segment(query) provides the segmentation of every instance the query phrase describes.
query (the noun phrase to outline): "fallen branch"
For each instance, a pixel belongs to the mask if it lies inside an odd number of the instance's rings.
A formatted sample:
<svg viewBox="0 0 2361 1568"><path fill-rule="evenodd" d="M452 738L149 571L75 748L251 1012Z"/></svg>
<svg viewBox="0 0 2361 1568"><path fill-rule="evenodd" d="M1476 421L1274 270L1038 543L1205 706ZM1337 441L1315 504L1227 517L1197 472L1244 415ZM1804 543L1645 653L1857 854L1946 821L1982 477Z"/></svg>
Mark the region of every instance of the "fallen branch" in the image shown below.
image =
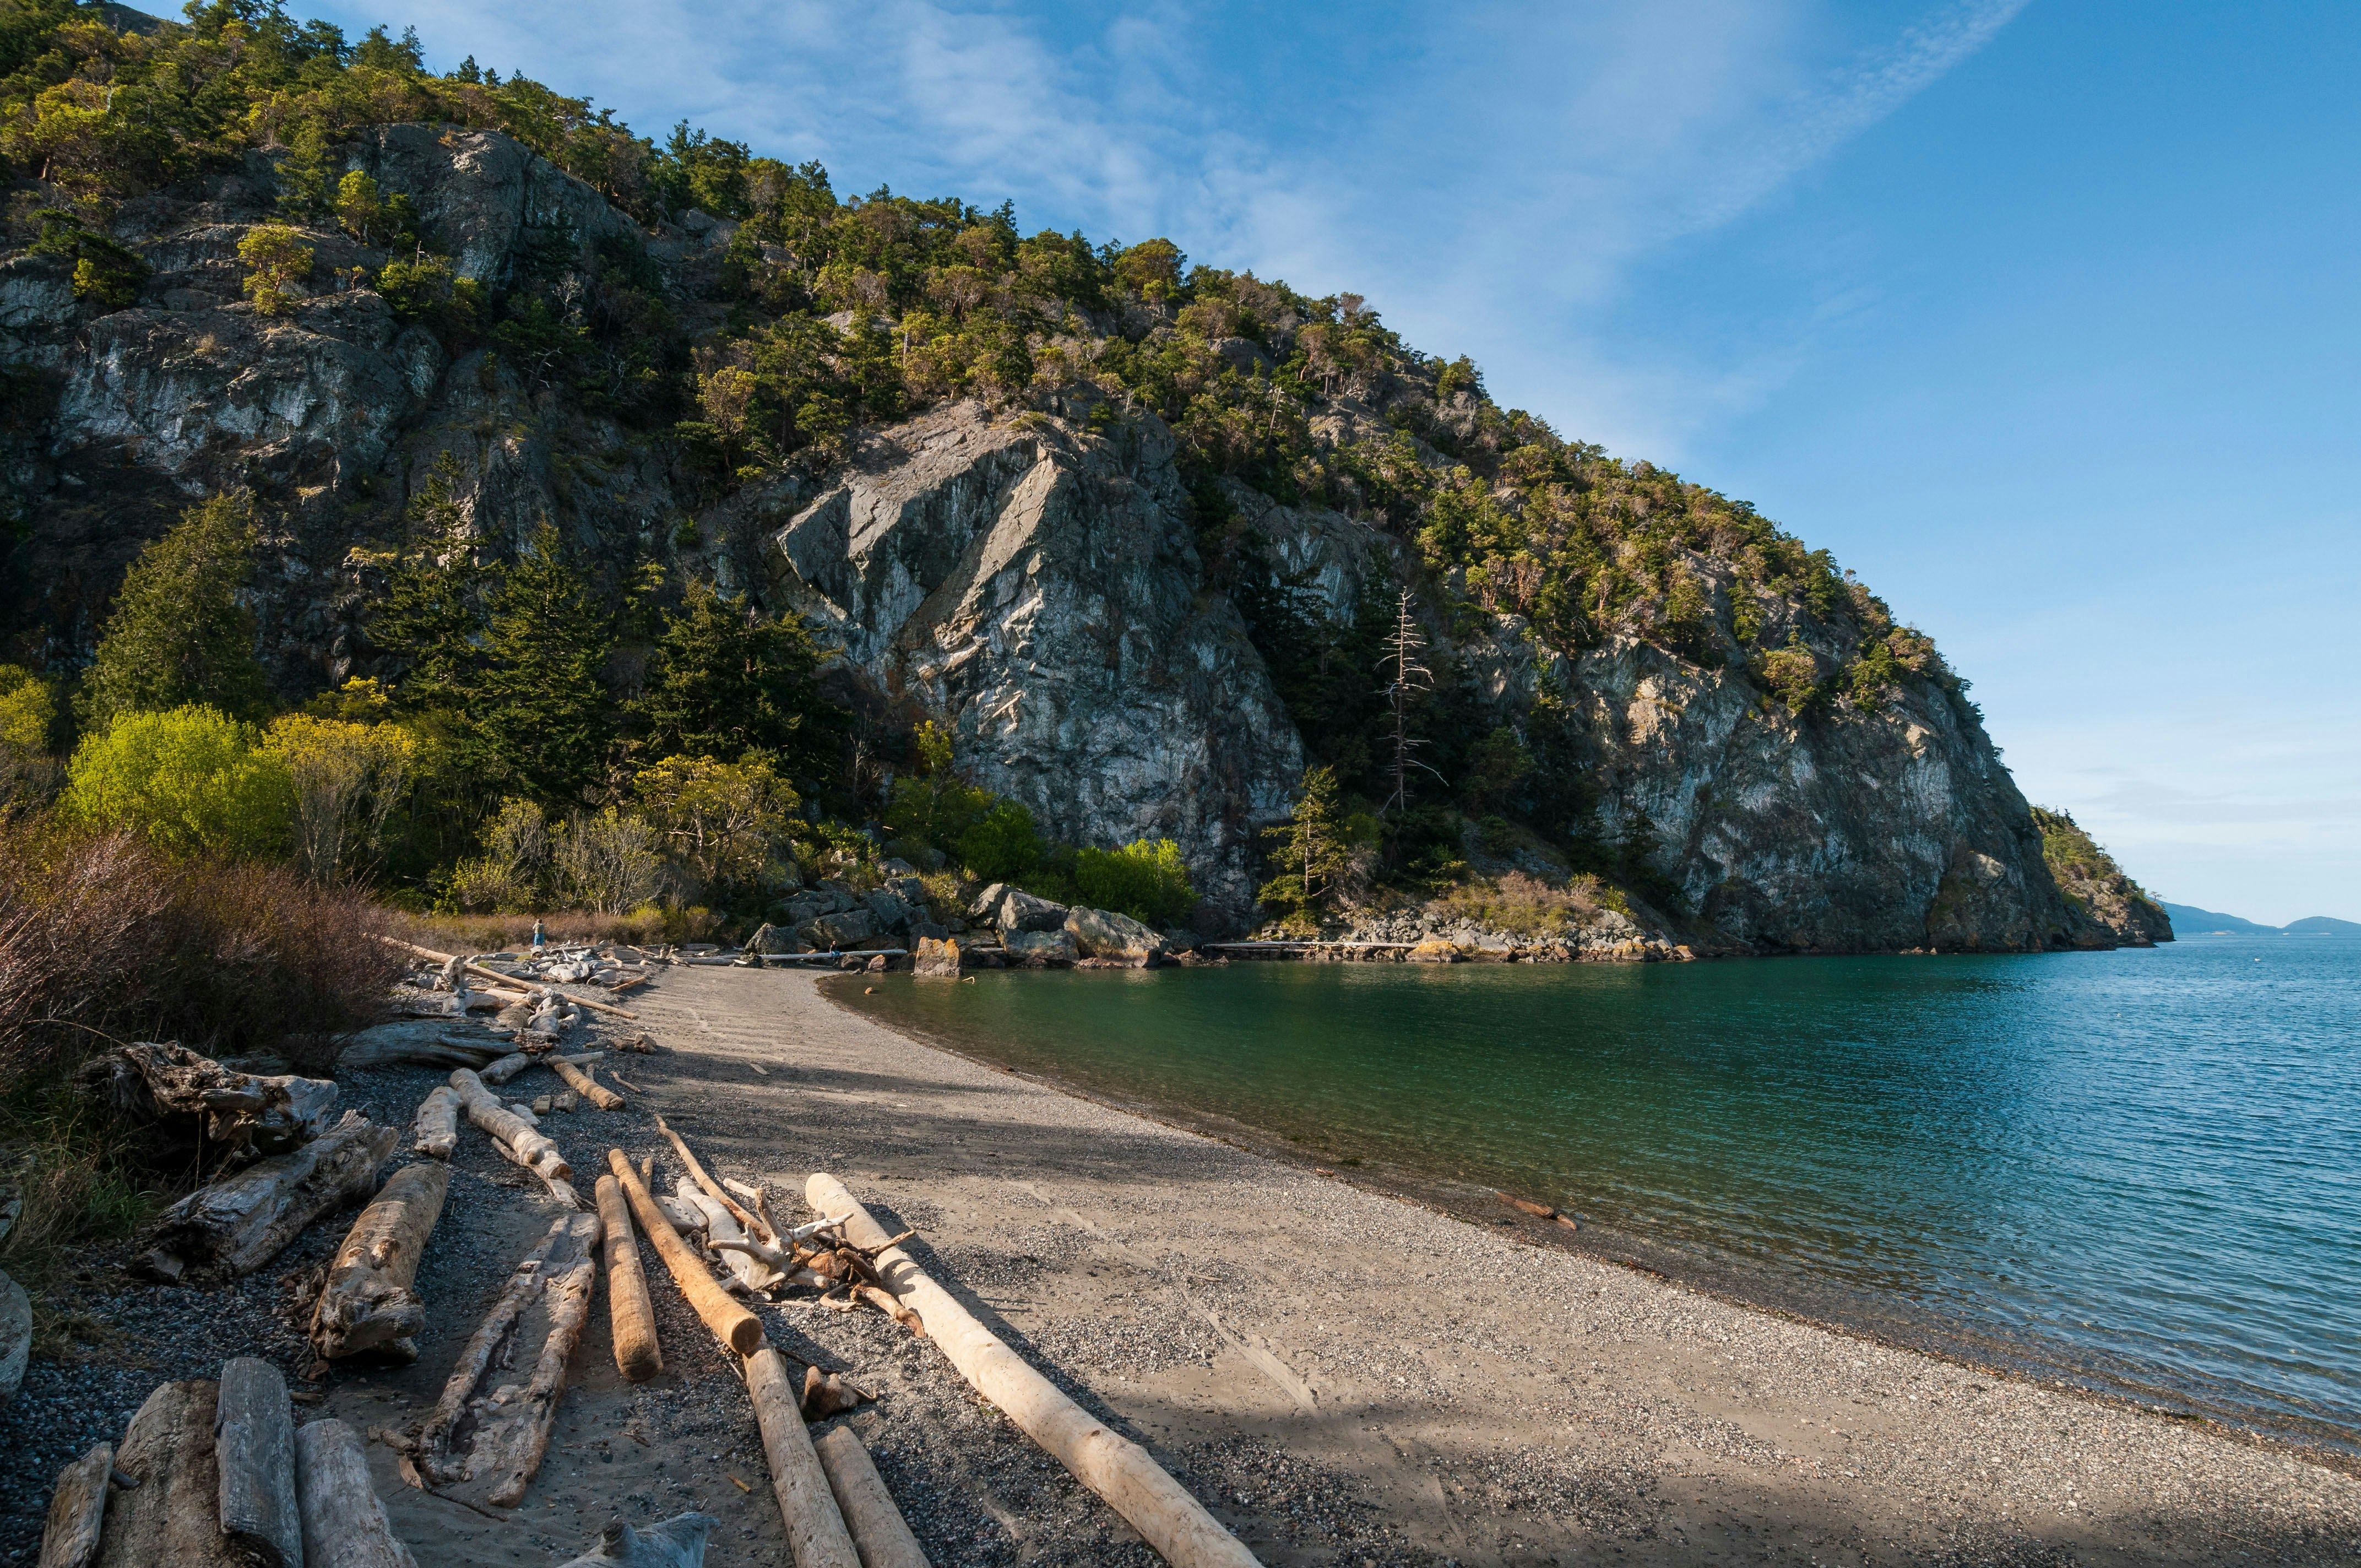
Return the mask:
<svg viewBox="0 0 2361 1568"><path fill-rule="evenodd" d="M777 1273L785 1283L827 1289L833 1282L798 1263L789 1255L764 1244L741 1238L717 1238L709 1244L714 1250L733 1252L752 1257Z"/></svg>
<svg viewBox="0 0 2361 1568"><path fill-rule="evenodd" d="M1123 1516L1175 1568L1259 1568L1254 1556L1141 1448L1093 1420L994 1335L900 1251L862 1206L831 1176L819 1172L807 1182L807 1199L815 1210L840 1222L855 1245L878 1247L878 1265L895 1294L917 1310L931 1336L972 1386Z"/></svg>
<svg viewBox="0 0 2361 1568"><path fill-rule="evenodd" d="M313 1220L375 1190L377 1170L391 1153L400 1135L394 1127L379 1127L351 1111L333 1131L291 1152L261 1160L233 1176L188 1195L167 1210L152 1230L149 1247L131 1266L147 1278L174 1281L188 1277L214 1280L241 1277L269 1261Z"/></svg>
<svg viewBox="0 0 2361 1568"><path fill-rule="evenodd" d="M734 1198L709 1175L682 1138L669 1127L660 1114L654 1117L654 1126L671 1144L698 1187L730 1213L747 1234L768 1241L776 1240L757 1217L738 1204Z"/></svg>
<svg viewBox="0 0 2361 1568"><path fill-rule="evenodd" d="M744 1358L743 1369L796 1568L862 1568L855 1547L814 1447L785 1360L774 1348L765 1344Z"/></svg>
<svg viewBox="0 0 2361 1568"><path fill-rule="evenodd" d="M450 1181L450 1167L440 1162L406 1166L394 1174L356 1222L335 1257L314 1313L310 1338L323 1360L335 1360L376 1348L411 1361L418 1355L415 1335L425 1326L425 1307L412 1288L419 1263L443 1208Z"/></svg>
<svg viewBox="0 0 2361 1568"><path fill-rule="evenodd" d="M571 1211L581 1212L588 1208L568 1180L551 1177L540 1167L504 1143L494 1138L492 1145L494 1151L502 1157L524 1168L543 1180L546 1190L562 1205Z"/></svg>
<svg viewBox="0 0 2361 1568"><path fill-rule="evenodd" d="M622 1097L597 1083L591 1076L571 1059L559 1058L551 1059L550 1064L563 1080L602 1111L615 1111L622 1108L625 1102Z"/></svg>
<svg viewBox="0 0 2361 1568"><path fill-rule="evenodd" d="M675 1198L697 1207L705 1215L708 1249L722 1251L726 1243L742 1243L747 1239L732 1216L719 1205L684 1180L675 1185ZM729 1267L741 1294L752 1294L776 1281L777 1271L741 1248L730 1251L724 1260Z"/></svg>
<svg viewBox="0 0 2361 1568"><path fill-rule="evenodd" d="M629 1381L642 1382L661 1373L663 1365L654 1319L628 1204L615 1175L599 1175L593 1190L605 1239L611 1336L617 1367Z"/></svg>
<svg viewBox="0 0 2361 1568"><path fill-rule="evenodd" d="M489 1091L476 1072L463 1069L454 1070L450 1081L459 1092L470 1121L491 1135L514 1162L533 1170L563 1201L577 1210L583 1205L567 1183L573 1171L555 1145Z"/></svg>
<svg viewBox="0 0 2361 1568"><path fill-rule="evenodd" d="M864 1568L929 1568L928 1562L876 1470L869 1453L850 1425L840 1425L820 1435L814 1446Z"/></svg>
<svg viewBox="0 0 2361 1568"><path fill-rule="evenodd" d="M218 1387L214 1425L220 1528L236 1547L263 1568L302 1568L304 1561L295 1475L295 1430L285 1379L274 1365L251 1356L225 1361Z"/></svg>
<svg viewBox="0 0 2361 1568"><path fill-rule="evenodd" d="M308 1422L295 1435L296 1482L302 1529L304 1563L312 1568L418 1568L412 1554L394 1534L371 1483L363 1441L346 1423L333 1419Z"/></svg>
<svg viewBox="0 0 2361 1568"><path fill-rule="evenodd" d="M719 1285L700 1258L688 1248L657 1208L640 1176L619 1149L609 1149L609 1165L639 1223L686 1297L716 1336L737 1355L746 1356L763 1343L761 1322Z"/></svg>

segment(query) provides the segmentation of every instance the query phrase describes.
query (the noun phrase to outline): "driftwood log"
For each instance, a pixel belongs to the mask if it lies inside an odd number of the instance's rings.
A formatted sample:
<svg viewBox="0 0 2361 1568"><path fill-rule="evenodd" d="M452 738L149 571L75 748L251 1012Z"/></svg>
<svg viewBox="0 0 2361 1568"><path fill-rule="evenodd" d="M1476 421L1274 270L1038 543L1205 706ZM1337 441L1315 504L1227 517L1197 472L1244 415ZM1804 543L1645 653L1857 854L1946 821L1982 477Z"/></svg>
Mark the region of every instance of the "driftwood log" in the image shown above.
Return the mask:
<svg viewBox="0 0 2361 1568"><path fill-rule="evenodd" d="M703 1261L675 1232L648 1191L641 1177L620 1150L610 1148L609 1159L613 1173L640 1224L685 1296L720 1342L733 1354L744 1357L763 1344L764 1336L759 1320L719 1285Z"/></svg>
<svg viewBox="0 0 2361 1568"><path fill-rule="evenodd" d="M660 1114L653 1118L655 1128L670 1143L698 1188L725 1209L739 1224L743 1234L753 1238L775 1244L776 1239L759 1217L738 1203L726 1189L710 1176L683 1139L668 1126Z"/></svg>
<svg viewBox="0 0 2361 1568"><path fill-rule="evenodd" d="M478 1074L463 1068L451 1073L451 1084L459 1093L469 1120L490 1135L516 1163L535 1173L560 1201L577 1210L584 1207L570 1185L571 1168L555 1144L487 1089Z"/></svg>
<svg viewBox="0 0 2361 1568"><path fill-rule="evenodd" d="M375 1349L412 1362L419 1354L414 1336L425 1326L425 1306L412 1288L417 1267L444 1206L450 1180L450 1167L438 1161L411 1165L395 1172L356 1222L336 1254L317 1303L311 1329L312 1343L323 1359L335 1360Z"/></svg>
<svg viewBox="0 0 2361 1568"><path fill-rule="evenodd" d="M685 1179L675 1184L675 1200L695 1205L704 1215L708 1248L721 1254L740 1293L749 1294L765 1288L779 1278L779 1272L744 1245L748 1240L731 1214Z"/></svg>
<svg viewBox="0 0 2361 1568"><path fill-rule="evenodd" d="M598 1083L590 1074L573 1060L561 1058L553 1058L550 1064L563 1080L603 1112L621 1109L625 1102L621 1096Z"/></svg>
<svg viewBox="0 0 2361 1568"><path fill-rule="evenodd" d="M772 1478L796 1568L861 1568L859 1556L821 1465L801 1411L799 1398L785 1360L776 1349L765 1343L744 1359L743 1368Z"/></svg>
<svg viewBox="0 0 2361 1568"><path fill-rule="evenodd" d="M102 1442L60 1472L52 1493L38 1568L90 1568L99 1551L103 1519L115 1457L114 1445Z"/></svg>
<svg viewBox="0 0 2361 1568"><path fill-rule="evenodd" d="M0 1407L11 1402L20 1387L28 1362L33 1332L31 1303L24 1288L6 1274L0 1271Z"/></svg>
<svg viewBox="0 0 2361 1568"><path fill-rule="evenodd" d="M504 1052L507 1042L488 1031L454 1032L467 1026L454 1016L381 1025L359 1032L336 1058L340 1068L399 1064L478 1068ZM467 993L460 992L452 999L464 1006Z"/></svg>
<svg viewBox="0 0 2361 1568"><path fill-rule="evenodd" d="M488 1480L488 1501L514 1507L545 1456L551 1421L565 1382L566 1367L588 1316L600 1223L595 1213L561 1218L513 1272L510 1283L465 1347L415 1444L414 1464L427 1486ZM505 1362L511 1342L524 1336L538 1303L543 1332L532 1377L524 1387L504 1386L479 1402L475 1392L493 1365Z"/></svg>
<svg viewBox="0 0 2361 1568"><path fill-rule="evenodd" d="M142 1157L158 1166L183 1165L200 1152L210 1165L218 1158L281 1153L323 1135L333 1118L339 1091L334 1081L287 1075L262 1076L235 1071L177 1044L137 1043L117 1047L92 1058L77 1069L76 1083L84 1096L99 1104L117 1124L136 1131Z"/></svg>
<svg viewBox="0 0 2361 1568"><path fill-rule="evenodd" d="M295 1479L294 1423L285 1379L274 1365L251 1356L225 1361L218 1387L214 1426L220 1526L234 1546L264 1568L303 1568L304 1560Z"/></svg>
<svg viewBox="0 0 2361 1568"><path fill-rule="evenodd" d="M243 1562L220 1526L214 1436L217 1385L209 1379L162 1383L151 1393L131 1421L113 1463L137 1485L115 1491L105 1509L97 1564L102 1568L232 1568Z"/></svg>
<svg viewBox="0 0 2361 1568"><path fill-rule="evenodd" d="M309 1422L296 1433L296 1480L306 1568L418 1568L411 1551L396 1537L372 1484L361 1438L341 1420L324 1420Z"/></svg>
<svg viewBox="0 0 2361 1568"><path fill-rule="evenodd" d="M864 1568L930 1568L928 1562L881 1478L866 1449L850 1426L839 1425L818 1437L814 1445Z"/></svg>
<svg viewBox="0 0 2361 1568"><path fill-rule="evenodd" d="M418 1107L413 1124L414 1149L433 1158L448 1160L455 1151L457 1138L457 1120L464 1102L456 1088L445 1084L437 1086Z"/></svg>
<svg viewBox="0 0 2361 1568"><path fill-rule="evenodd" d="M876 1248L875 1267L895 1295L920 1315L928 1332L972 1387L1126 1519L1173 1568L1257 1568L1255 1557L1142 1449L1091 1417L981 1324L944 1289L928 1277L834 1177L818 1172L807 1182L807 1198L813 1210L841 1223L848 1241L863 1249Z"/></svg>
<svg viewBox="0 0 2361 1568"><path fill-rule="evenodd" d="M612 1173L599 1176L593 1190L604 1235L610 1316L610 1333L617 1367L629 1381L642 1382L661 1373L663 1363L653 1315L629 1206L618 1179Z"/></svg>
<svg viewBox="0 0 2361 1568"><path fill-rule="evenodd" d="M560 1568L609 1568L609 1564L631 1568L702 1568L709 1530L720 1521L714 1516L694 1511L678 1515L645 1529L637 1530L619 1519L606 1526L598 1546L564 1564Z"/></svg>
<svg viewBox="0 0 2361 1568"><path fill-rule="evenodd" d="M187 1196L168 1209L153 1229L149 1246L131 1265L144 1277L170 1282L185 1278L216 1280L241 1277L270 1259L315 1218L367 1196L376 1187L376 1174L399 1140L398 1129L379 1126L351 1111L326 1135L289 1153L269 1157Z"/></svg>

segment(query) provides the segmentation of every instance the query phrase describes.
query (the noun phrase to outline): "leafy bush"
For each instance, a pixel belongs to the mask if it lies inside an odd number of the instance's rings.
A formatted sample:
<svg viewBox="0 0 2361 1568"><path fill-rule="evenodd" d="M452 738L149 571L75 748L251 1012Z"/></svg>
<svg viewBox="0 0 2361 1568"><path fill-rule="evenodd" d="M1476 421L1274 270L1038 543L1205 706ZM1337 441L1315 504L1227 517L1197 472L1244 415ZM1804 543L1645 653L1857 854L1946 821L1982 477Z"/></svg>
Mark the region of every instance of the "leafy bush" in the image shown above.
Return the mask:
<svg viewBox="0 0 2361 1568"><path fill-rule="evenodd" d="M1112 851L1088 848L1076 851L1071 877L1080 902L1088 906L1118 912L1155 926L1174 926L1188 916L1197 900L1178 846L1171 839L1142 840Z"/></svg>
<svg viewBox="0 0 2361 1568"><path fill-rule="evenodd" d="M795 791L779 779L766 762L756 760L732 764L705 757L672 756L641 772L632 785L648 824L669 851L704 884L725 892L752 888L775 868L788 821L798 801Z"/></svg>
<svg viewBox="0 0 2361 1568"><path fill-rule="evenodd" d="M293 844L297 862L313 882L326 886L365 870L376 851L386 819L401 798L418 766L421 749L415 736L399 725L359 723L292 713L272 721L264 744L286 773L291 789Z"/></svg>
<svg viewBox="0 0 2361 1568"><path fill-rule="evenodd" d="M982 883L1019 883L1039 861L1044 849L1029 809L1018 802L1003 799L962 834L957 842L957 857L972 877Z"/></svg>
<svg viewBox="0 0 2361 1568"><path fill-rule="evenodd" d="M58 713L51 685L20 666L0 665L0 813L43 800L53 787L58 767L49 753L49 741Z"/></svg>
<svg viewBox="0 0 2361 1568"><path fill-rule="evenodd" d="M61 808L69 818L95 829L126 829L170 854L254 859L279 854L288 846L293 796L285 761L259 747L257 732L210 707L192 705L167 712L119 714L104 731L87 738L72 755Z"/></svg>
<svg viewBox="0 0 2361 1568"><path fill-rule="evenodd" d="M559 884L566 895L588 909L603 914L620 914L653 901L660 890L663 860L655 834L644 820L610 806L598 814L576 813L555 839L555 865Z"/></svg>
<svg viewBox="0 0 2361 1568"><path fill-rule="evenodd" d="M1520 872L1510 872L1494 882L1471 882L1451 888L1440 901L1448 912L1484 926L1531 938L1561 937L1574 928L1595 922L1605 909L1622 909L1622 900L1593 874L1576 874L1560 887Z"/></svg>

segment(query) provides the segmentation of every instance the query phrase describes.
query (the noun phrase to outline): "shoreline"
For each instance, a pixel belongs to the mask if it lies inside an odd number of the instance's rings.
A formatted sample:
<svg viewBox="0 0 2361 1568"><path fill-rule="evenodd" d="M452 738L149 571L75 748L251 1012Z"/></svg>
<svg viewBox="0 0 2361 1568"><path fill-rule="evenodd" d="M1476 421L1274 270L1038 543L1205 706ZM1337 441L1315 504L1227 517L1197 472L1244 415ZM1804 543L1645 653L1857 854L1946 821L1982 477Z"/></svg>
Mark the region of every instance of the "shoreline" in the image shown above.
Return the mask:
<svg viewBox="0 0 2361 1568"><path fill-rule="evenodd" d="M2063 1353L2045 1359L2027 1344L1977 1332L1940 1313L1872 1288L1780 1275L1673 1245L1579 1215L1577 1232L1515 1212L1490 1187L1387 1162L1355 1159L1333 1168L1283 1135L1239 1119L1093 1086L1051 1073L1005 1065L960 1041L867 1014L829 983L856 978L848 972L815 975L818 994L848 1015L926 1047L1071 1097L1228 1146L1246 1154L1480 1228L1502 1230L1524 1245L1565 1252L1703 1294L1741 1310L1767 1315L2140 1415L2185 1423L2278 1453L2361 1477L2361 1433L2323 1421L2313 1431L2293 1430L2251 1417L2241 1409L2098 1365L2078 1365ZM1340 961L1316 959L1262 959L1249 961Z"/></svg>

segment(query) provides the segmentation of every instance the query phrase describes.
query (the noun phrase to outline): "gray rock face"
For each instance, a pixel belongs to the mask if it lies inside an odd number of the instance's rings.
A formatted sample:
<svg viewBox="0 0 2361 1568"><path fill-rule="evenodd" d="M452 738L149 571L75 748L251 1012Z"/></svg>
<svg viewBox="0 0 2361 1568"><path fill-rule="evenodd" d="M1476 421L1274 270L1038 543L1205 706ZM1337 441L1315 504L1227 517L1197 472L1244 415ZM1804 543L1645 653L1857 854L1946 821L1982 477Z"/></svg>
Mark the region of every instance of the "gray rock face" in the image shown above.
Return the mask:
<svg viewBox="0 0 2361 1568"><path fill-rule="evenodd" d="M1010 964L1062 966L1073 963L1081 955L1072 935L1064 929L1044 932L1011 932L1004 938L1003 947Z"/></svg>
<svg viewBox="0 0 2361 1568"><path fill-rule="evenodd" d="M1148 964L1163 954L1167 946L1161 935L1140 922L1115 912L1077 907L1069 911L1062 929L1071 938L1078 951L1084 957L1112 959L1134 963Z"/></svg>
<svg viewBox="0 0 2361 1568"><path fill-rule="evenodd" d="M799 928L797 934L817 947L848 948L873 940L881 935L877 920L866 909L822 916Z"/></svg>
<svg viewBox="0 0 2361 1568"><path fill-rule="evenodd" d="M1039 932L1060 929L1064 926L1068 911L1065 907L1016 889L1008 889L988 916L1005 931Z"/></svg>

